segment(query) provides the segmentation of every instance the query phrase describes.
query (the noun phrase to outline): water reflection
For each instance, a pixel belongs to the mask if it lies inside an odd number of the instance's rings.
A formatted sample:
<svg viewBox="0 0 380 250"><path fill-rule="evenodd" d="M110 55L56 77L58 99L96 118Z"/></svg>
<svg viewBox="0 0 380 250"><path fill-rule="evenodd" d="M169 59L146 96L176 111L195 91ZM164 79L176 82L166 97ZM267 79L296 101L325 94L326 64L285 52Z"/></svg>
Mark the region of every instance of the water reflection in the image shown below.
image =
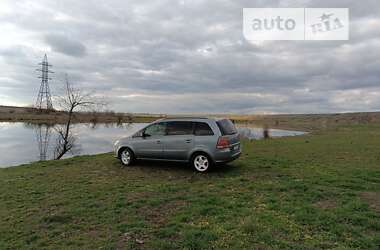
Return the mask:
<svg viewBox="0 0 380 250"><path fill-rule="evenodd" d="M254 139L263 139L265 135L266 129L254 127L238 127L238 130L240 134L243 138ZM308 132L298 131L285 130L275 129L267 129L268 136L269 138L271 137L275 138L275 137L296 136L305 134Z"/></svg>
<svg viewBox="0 0 380 250"><path fill-rule="evenodd" d="M61 125L53 124L37 124L15 123L0 123L0 167L12 166L39 160L47 160L54 159L54 154L57 146L58 132ZM74 155L97 154L112 151L113 142L121 137L130 135L147 124L143 123L109 123L105 124L99 123L87 123L83 124L72 124L72 135L75 140L75 150L62 158L66 158ZM237 129L243 137L254 139L260 139L263 135L262 129L258 128L253 128L241 127ZM269 133L271 137L300 135L305 132L280 130L271 129Z"/></svg>
<svg viewBox="0 0 380 250"><path fill-rule="evenodd" d="M47 125L41 124L37 124L34 129L38 146L39 152L39 160L43 161L48 159L47 156L48 149L51 133L53 129L53 125L51 125L45 124Z"/></svg>
<svg viewBox="0 0 380 250"><path fill-rule="evenodd" d="M58 132L61 125L57 124L39 124L17 123L0 123L0 167L12 166L40 160L49 160L54 159L54 154L57 146ZM88 155L108 152L112 151L114 141L122 137L130 135L147 124L143 123L135 124L134 123L112 124L101 124L87 123L85 124L73 124L71 130L73 138L75 138L75 149L62 158L70 157L74 155Z"/></svg>

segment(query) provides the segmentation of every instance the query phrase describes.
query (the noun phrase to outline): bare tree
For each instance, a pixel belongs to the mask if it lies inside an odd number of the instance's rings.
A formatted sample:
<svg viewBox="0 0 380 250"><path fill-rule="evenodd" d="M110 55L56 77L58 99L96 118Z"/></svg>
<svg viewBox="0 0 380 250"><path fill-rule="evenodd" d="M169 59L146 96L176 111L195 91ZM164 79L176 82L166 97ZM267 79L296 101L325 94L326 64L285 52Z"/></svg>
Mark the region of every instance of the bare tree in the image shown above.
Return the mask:
<svg viewBox="0 0 380 250"><path fill-rule="evenodd" d="M54 151L54 159L61 159L65 154L74 150L75 146L75 138L71 131L73 119L77 110L98 110L106 104L98 99L100 98L95 98L94 94L88 93L84 93L84 91L80 89L74 88L72 84L69 80L67 74L64 83L64 94L57 97L58 104L67 114L66 123L62 126L56 128L58 135L56 147Z"/></svg>

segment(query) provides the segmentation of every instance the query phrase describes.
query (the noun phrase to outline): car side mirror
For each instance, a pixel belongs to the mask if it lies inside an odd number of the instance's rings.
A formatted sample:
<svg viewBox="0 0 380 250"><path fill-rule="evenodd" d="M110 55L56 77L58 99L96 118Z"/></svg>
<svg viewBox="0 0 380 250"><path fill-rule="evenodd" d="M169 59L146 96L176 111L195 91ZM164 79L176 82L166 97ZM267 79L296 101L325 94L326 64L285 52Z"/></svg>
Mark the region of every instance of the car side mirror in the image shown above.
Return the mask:
<svg viewBox="0 0 380 250"><path fill-rule="evenodd" d="M143 135L143 131L138 131L140 132L136 132L132 137L134 138L138 137L142 137Z"/></svg>

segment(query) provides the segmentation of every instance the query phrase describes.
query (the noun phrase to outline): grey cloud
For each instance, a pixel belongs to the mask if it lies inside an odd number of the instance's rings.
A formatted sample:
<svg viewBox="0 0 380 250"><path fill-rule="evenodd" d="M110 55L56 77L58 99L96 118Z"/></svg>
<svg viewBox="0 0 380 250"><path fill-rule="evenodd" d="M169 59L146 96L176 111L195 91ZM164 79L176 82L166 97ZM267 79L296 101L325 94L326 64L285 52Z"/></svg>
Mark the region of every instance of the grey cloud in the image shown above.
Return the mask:
<svg viewBox="0 0 380 250"><path fill-rule="evenodd" d="M75 57L81 57L85 55L86 53L86 47L79 41L71 39L64 35L54 34L49 34L45 36L45 41L52 47L53 51L56 51L64 54L67 55Z"/></svg>
<svg viewBox="0 0 380 250"><path fill-rule="evenodd" d="M11 24L17 34L10 46L0 45L0 88L11 100L23 88L23 99L17 99L20 103L33 102L39 83L35 76L34 68L46 51L56 73L53 77L52 91L56 92L61 83L63 73L67 72L74 83L87 89L104 93L111 99L115 109L121 111L152 112L231 112L332 112L362 109L367 110L380 109L380 102L359 105L351 99L380 92L379 53L379 43L380 3L376 0L369 0L364 3L356 0L337 1L295 0L247 1L192 1L174 2L170 0L156 1L123 1L114 0L105 2L68 0L60 1L36 0L32 4L21 1L7 1L13 12L0 16L0 27ZM252 44L245 40L242 34L242 19L241 12L243 7L349 7L351 16L351 37L350 41L280 42L266 42L262 44ZM142 97L121 97L140 93Z"/></svg>

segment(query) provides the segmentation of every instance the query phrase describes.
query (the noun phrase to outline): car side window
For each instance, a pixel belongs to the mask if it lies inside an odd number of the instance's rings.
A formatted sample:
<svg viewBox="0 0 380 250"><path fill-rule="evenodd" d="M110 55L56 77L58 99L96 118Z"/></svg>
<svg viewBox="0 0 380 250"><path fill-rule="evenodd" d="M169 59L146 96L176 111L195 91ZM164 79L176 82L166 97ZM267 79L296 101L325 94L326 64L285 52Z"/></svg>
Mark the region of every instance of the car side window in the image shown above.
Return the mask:
<svg viewBox="0 0 380 250"><path fill-rule="evenodd" d="M193 133L193 122L185 121L175 121L171 122L168 122L167 125L167 135L192 135Z"/></svg>
<svg viewBox="0 0 380 250"><path fill-rule="evenodd" d="M157 123L149 126L145 129L144 134L146 136L160 136L165 135L166 128L166 124L164 123Z"/></svg>
<svg viewBox="0 0 380 250"><path fill-rule="evenodd" d="M208 124L203 122L197 122L195 123L194 134L197 136L203 136L214 135L213 131L212 130Z"/></svg>

